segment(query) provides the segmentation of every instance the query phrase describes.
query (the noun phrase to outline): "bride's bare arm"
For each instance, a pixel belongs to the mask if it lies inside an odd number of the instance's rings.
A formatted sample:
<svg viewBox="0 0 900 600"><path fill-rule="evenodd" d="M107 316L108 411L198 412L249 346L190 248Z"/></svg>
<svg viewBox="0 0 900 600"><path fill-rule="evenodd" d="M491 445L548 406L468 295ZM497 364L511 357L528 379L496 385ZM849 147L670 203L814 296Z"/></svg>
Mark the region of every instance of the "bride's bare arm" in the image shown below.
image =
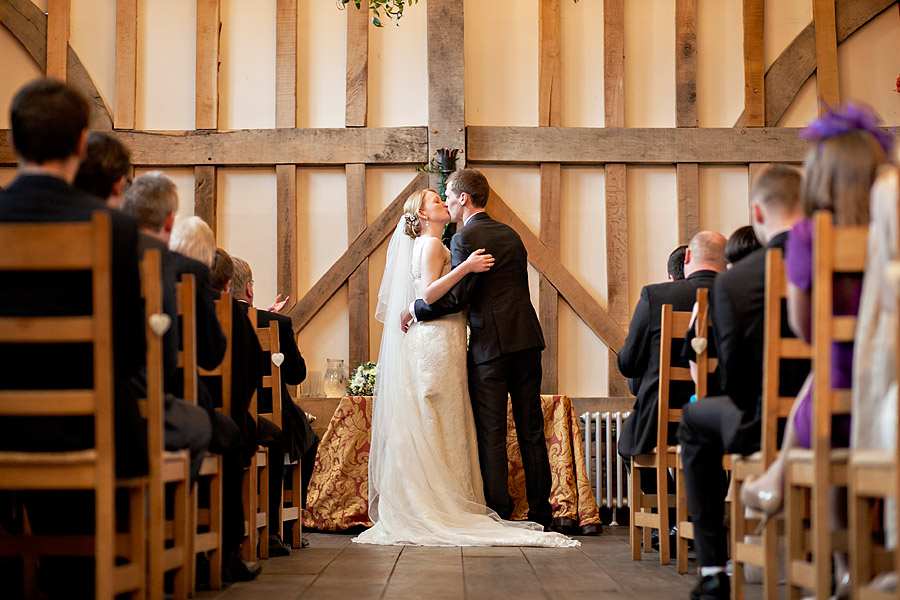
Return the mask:
<svg viewBox="0 0 900 600"><path fill-rule="evenodd" d="M457 283L465 276L471 273L479 273L489 270L494 262L492 255L484 253L484 249L479 249L474 252L465 261L441 278L441 273L445 259L445 255L441 241L436 238L426 238L424 242L422 262L422 282L425 287L423 297L424 301L429 304L433 303L443 296Z"/></svg>

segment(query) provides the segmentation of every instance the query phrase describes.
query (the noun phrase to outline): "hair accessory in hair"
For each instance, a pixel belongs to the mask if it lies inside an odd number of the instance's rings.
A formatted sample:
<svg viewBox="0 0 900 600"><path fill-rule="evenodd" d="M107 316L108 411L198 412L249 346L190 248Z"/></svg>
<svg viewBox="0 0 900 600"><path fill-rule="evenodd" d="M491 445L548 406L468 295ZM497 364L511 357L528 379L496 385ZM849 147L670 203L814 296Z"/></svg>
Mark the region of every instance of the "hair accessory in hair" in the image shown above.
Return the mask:
<svg viewBox="0 0 900 600"><path fill-rule="evenodd" d="M873 135L888 157L892 158L893 135L881 127L881 119L870 106L849 101L845 105L832 107L823 115L809 124L800 134L801 138L816 143L840 135L859 130L868 132Z"/></svg>
<svg viewBox="0 0 900 600"><path fill-rule="evenodd" d="M417 223L418 219L418 217L410 213L404 213L403 217L404 217L407 222L413 225Z"/></svg>

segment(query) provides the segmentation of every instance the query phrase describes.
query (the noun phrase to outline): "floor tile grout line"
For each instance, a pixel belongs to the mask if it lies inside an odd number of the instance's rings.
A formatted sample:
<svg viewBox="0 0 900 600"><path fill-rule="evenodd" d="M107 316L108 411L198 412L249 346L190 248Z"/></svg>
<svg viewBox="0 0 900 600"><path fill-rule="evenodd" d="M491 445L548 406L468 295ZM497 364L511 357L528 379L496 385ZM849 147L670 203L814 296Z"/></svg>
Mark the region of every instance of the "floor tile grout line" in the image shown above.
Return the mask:
<svg viewBox="0 0 900 600"><path fill-rule="evenodd" d="M518 548L524 558L531 569L541 588L544 593L544 596L549 600L551 597L544 585L543 581L528 556L525 552L523 546Z"/></svg>
<svg viewBox="0 0 900 600"><path fill-rule="evenodd" d="M343 548L330 560L322 567L313 579L309 584L297 598L299 600L308 592L319 579L322 575L335 560L339 557L351 546L348 545Z"/></svg>
<svg viewBox="0 0 900 600"><path fill-rule="evenodd" d="M407 546L401 546L400 551L397 555L392 565L386 581L379 597L380 599L384 597L389 586L394 572L399 561L399 560Z"/></svg>

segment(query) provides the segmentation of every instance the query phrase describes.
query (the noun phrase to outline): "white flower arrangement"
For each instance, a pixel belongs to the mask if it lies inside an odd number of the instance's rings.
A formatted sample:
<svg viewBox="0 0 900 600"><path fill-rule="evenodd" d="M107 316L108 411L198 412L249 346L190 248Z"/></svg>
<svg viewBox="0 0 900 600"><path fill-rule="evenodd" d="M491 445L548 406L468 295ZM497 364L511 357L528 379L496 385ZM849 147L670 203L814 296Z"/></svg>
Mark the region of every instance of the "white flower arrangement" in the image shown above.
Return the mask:
<svg viewBox="0 0 900 600"><path fill-rule="evenodd" d="M376 363L370 361L359 365L351 374L347 388L347 394L351 396L370 396L374 394L374 388L378 367Z"/></svg>

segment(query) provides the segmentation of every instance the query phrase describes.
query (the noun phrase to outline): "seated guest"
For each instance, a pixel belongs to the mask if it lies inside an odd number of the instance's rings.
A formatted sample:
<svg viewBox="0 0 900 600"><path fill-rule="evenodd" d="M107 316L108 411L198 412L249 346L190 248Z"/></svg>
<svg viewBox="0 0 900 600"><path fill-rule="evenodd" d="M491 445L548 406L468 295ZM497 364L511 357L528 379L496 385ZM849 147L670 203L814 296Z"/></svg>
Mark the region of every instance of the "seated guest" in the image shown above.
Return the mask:
<svg viewBox="0 0 900 600"><path fill-rule="evenodd" d="M727 268L730 269L735 263L761 247L761 245L756 236L751 226L743 226L734 231L726 243L724 254Z"/></svg>
<svg viewBox="0 0 900 600"><path fill-rule="evenodd" d="M278 323L280 352L285 356L280 368L282 389L281 393L282 425L287 442L287 449L291 462L301 460L302 492L303 506L314 466L319 441L318 437L312 429L305 412L300 409L290 396L287 385L299 385L306 377L306 365L298 347L290 318L270 311L261 310L257 312L257 327L267 327L272 320ZM253 305L254 296L252 271L248 263L237 257L232 257L234 268L231 284L232 293L245 309ZM258 398L258 405L261 412L271 411L271 390L260 388Z"/></svg>
<svg viewBox="0 0 900 600"><path fill-rule="evenodd" d="M645 286L635 309L626 340L618 355L617 361L620 372L627 377L641 379L633 410L624 423L617 451L626 459L651 451L656 446L657 404L659 373L660 316L662 304L672 304L675 311L690 311L696 299L696 290L701 287L710 288L717 273L725 270L724 255L725 238L716 232L702 231L694 236L685 253L684 269L685 279ZM671 408L679 408L690 398L692 386L684 382L673 382L670 397ZM656 481L651 477L644 477L641 482L651 486ZM674 427L668 436L674 444ZM680 366L688 367L686 359ZM680 351L672 354L680 358Z"/></svg>
<svg viewBox="0 0 900 600"><path fill-rule="evenodd" d="M75 188L104 200L110 207L121 208L131 175L131 159L129 150L113 133L95 131L88 135L86 156L82 162L73 184Z"/></svg>
<svg viewBox="0 0 900 600"><path fill-rule="evenodd" d="M750 454L760 449L765 287L765 261L767 248L784 248L788 231L803 216L798 196L801 175L794 169L782 166L771 166L756 178L751 196L752 229L768 245L753 252L717 278L710 299L711 327L719 362L719 383L726 395L706 397L684 406L678 436L681 447L689 512L694 525L694 541L701 570L701 579L692 597L712 599L729 597L729 583L725 568L727 557L727 532L723 522L727 483L721 460L725 453ZM781 371L781 395L795 395L809 370L809 361L786 361Z"/></svg>
<svg viewBox="0 0 900 600"><path fill-rule="evenodd" d="M668 280L671 281L683 280L685 278L684 271L684 260L688 245L680 245L669 255L667 263Z"/></svg>
<svg viewBox="0 0 900 600"><path fill-rule="evenodd" d="M176 291L175 286L178 278L168 246L178 200L177 192L174 182L161 172L150 172L138 177L125 195L122 210L136 218L140 229L139 247L142 253L148 249L157 249L161 257L164 312L170 316L172 325L177 324ZM203 408L185 401L170 391L165 397L165 444L167 450L191 449L191 481L195 481L204 455L210 444L212 433L212 417ZM173 325L163 336L165 381L173 381L177 370L177 356L180 344L178 327Z"/></svg>
<svg viewBox="0 0 900 600"><path fill-rule="evenodd" d="M18 161L17 177L0 195L0 223L89 222L96 211L107 211L111 222L114 407L116 471L123 478L147 473L147 446L132 380L145 360L143 311L140 296L136 223L130 217L107 209L101 201L71 187L86 148L90 106L78 91L55 79L38 79L22 87L13 98L9 115L10 129L9 138ZM90 345L70 345L65 350L55 345L33 344L18 345L0 344L0 389L87 388L92 386L93 365ZM55 272L51 273L5 273L0 290L0 315L7 316L91 314L92 308L91 275L81 272ZM0 448L8 450L72 450L94 446L92 424L81 418L5 418L0 421ZM88 493L33 492L26 495L30 522L34 533L91 534L94 526L93 500ZM50 560L42 560L42 582L64 589L44 589L49 594L79 594L92 585L93 567L84 564L60 577L50 576Z"/></svg>
<svg viewBox="0 0 900 600"><path fill-rule="evenodd" d="M824 209L831 211L835 225L868 225L869 194L878 169L893 153L893 137L878 126L881 120L869 107L851 104L833 108L806 128L800 135L815 143L806 156L801 198L806 218L798 222L791 231L784 250L788 283L788 312L791 328L797 336L809 342L812 338L813 238L813 212ZM812 375L797 398L786 426L781 453L761 478L744 481L741 492L743 504L772 516L782 509L786 450L795 447L811 448L812 424ZM856 275L838 275L833 280L833 315L856 315L859 308L862 281ZM853 342L832 344L832 364L823 370L829 374L832 389L851 388L853 361ZM850 422L844 414L832 422L832 444L837 447L848 447L850 439ZM845 553L834 552L834 571L839 594L849 589L849 569ZM831 515L833 528L845 528L846 512L836 509Z"/></svg>
<svg viewBox="0 0 900 600"><path fill-rule="evenodd" d="M257 381L261 376L257 361L247 368L243 353L249 343L248 334L249 323L244 327L239 311L235 310L233 326L232 395L231 415L226 415L213 407L222 405L221 384L217 387L207 380L213 378L201 378L198 387L200 403L212 413L214 421L214 438L210 449L223 455L223 545L225 552L223 563L223 577L229 581L244 581L254 579L262 570L257 562L245 563L240 554L244 531L242 488L244 468L250 464L249 457L257 448L256 425L248 412L250 400ZM197 276L198 340L201 336L200 303L208 315L207 332L210 336L210 351L217 351L216 338L222 337L222 354L206 356L211 365L199 364L206 369L215 368L221 362L226 341L216 318L214 300L219 294L211 287L209 269L215 258L216 249L214 235L208 225L200 217L175 218L168 245L175 255L182 254L182 267ZM198 363L203 358L198 341ZM251 329L252 341L260 348Z"/></svg>

